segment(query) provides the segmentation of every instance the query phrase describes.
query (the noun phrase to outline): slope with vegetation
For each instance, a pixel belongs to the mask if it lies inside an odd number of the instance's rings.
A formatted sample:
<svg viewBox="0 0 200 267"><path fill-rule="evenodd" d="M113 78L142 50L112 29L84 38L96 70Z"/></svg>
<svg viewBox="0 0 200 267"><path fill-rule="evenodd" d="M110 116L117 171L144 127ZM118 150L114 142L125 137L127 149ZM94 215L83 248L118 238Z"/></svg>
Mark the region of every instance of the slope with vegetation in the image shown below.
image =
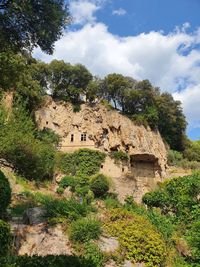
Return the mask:
<svg viewBox="0 0 200 267"><path fill-rule="evenodd" d="M48 92L55 98L71 102L74 106L74 111L78 111L84 95L90 104L101 101L107 106L111 105L133 120L159 130L165 140L173 151L169 155L169 163L174 164L196 164L194 168L199 168L200 156L199 141L195 142L188 141L185 134L186 122L181 107L181 103L174 100L170 94L161 92L147 81L136 81L129 77L125 77L119 74L109 74L103 80L93 76L84 66L79 64L74 66L65 62L55 60L48 64L35 60L31 55L33 48L39 46L44 52L52 53L54 44L70 21L68 10L64 0L28 1L18 1L3 0L0 4L0 100L4 99L6 92L13 97L10 110L1 100L0 111L0 164L7 167L11 168L17 181L21 186L11 199L11 187L9 183L10 178L0 171L0 266L6 267L41 266L57 267L68 266L105 266L106 262L113 261L119 266L124 263L125 259L135 263L143 263L148 267L154 266L195 267L200 266L200 235L199 199L200 191L200 173L195 173L187 177L173 179L160 184L158 190L146 194L143 198L144 205L138 206L131 197L127 198L125 204L120 204L114 194L109 193L109 179L98 172L105 157L103 153L84 149L71 154L60 154L56 148L59 143L59 137L53 132L48 130L38 131L34 121L34 111L42 104L44 97ZM74 255L68 256L61 256L50 255L45 257L33 256L18 256L13 245L13 238L8 221L14 216L21 217L28 207L42 207L46 209L47 215L45 227L61 224L64 235L69 236ZM102 235L109 238L115 236L119 242L119 248L114 252L106 253L100 250L98 240ZM56 187L57 192L52 192L52 181L56 171L60 171L65 175ZM40 189L45 185L48 189L48 194ZM116 159L125 157L116 153ZM66 196L66 190L70 191L71 197Z"/></svg>

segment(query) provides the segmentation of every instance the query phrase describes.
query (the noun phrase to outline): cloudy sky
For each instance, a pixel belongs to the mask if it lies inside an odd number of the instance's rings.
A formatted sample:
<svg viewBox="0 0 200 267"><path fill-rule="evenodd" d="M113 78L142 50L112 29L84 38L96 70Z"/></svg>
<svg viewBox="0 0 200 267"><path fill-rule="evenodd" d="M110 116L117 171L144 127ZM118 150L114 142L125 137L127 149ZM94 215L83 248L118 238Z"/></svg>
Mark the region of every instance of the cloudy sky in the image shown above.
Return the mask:
<svg viewBox="0 0 200 267"><path fill-rule="evenodd" d="M200 15L199 17L200 4L199 0L115 0L73 0L68 1L73 22L60 40L55 45L55 50L52 56L45 55L39 49L35 49L34 56L44 61L48 62L54 59L62 59L73 64L80 63L84 64L93 74L103 77L109 73L120 73L134 78L139 80L144 79L149 79L155 86L159 86L161 90L171 92L175 98L182 101L183 109L189 123L187 131L190 138L195 139L200 138Z"/></svg>

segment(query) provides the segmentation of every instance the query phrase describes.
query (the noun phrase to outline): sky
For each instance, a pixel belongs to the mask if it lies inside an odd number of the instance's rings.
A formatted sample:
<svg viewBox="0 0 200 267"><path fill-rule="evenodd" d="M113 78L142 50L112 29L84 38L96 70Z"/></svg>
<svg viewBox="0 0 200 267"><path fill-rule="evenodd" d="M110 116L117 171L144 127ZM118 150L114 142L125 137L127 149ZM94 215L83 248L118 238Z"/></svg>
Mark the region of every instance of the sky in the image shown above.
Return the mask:
<svg viewBox="0 0 200 267"><path fill-rule="evenodd" d="M93 75L103 77L110 73L120 73L138 80L149 79L154 86L160 87L162 92L171 92L175 99L181 101L183 110L188 122L187 133L192 140L200 139L200 18L199 14L200 6L200 0L91 0L71 0L66 3L68 3L70 12L73 18L72 23L63 34L60 40L55 43L55 49L53 55L49 56L41 52L39 48L35 49L34 56L42 61L49 62L53 59L63 60L72 64L82 63L89 69Z"/></svg>

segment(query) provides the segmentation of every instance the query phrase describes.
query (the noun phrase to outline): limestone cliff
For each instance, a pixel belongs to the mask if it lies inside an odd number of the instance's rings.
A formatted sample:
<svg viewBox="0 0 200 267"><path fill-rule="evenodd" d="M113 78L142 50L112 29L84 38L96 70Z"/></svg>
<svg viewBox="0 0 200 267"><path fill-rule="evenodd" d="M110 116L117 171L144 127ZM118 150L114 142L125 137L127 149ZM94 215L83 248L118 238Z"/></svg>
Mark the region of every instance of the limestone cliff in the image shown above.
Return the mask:
<svg viewBox="0 0 200 267"><path fill-rule="evenodd" d="M62 141L59 150L68 152L83 147L87 147L93 149L98 149L105 152L121 150L129 154L130 158L130 163L126 166L122 166L114 164L113 160L108 157L103 167L102 165L102 172L113 177L117 192L122 191L127 188L121 197L124 198L126 194L133 194L137 200L141 200L141 195L148 190L154 188L157 181L160 181L165 176L166 166L166 149L162 139L158 131L153 131L149 128L142 126L138 126L127 117L122 115L117 111L106 107L100 104L91 105L87 104L82 104L79 112L74 113L72 105L68 103L54 101L49 96L42 107L35 114L37 124L40 129L49 128L53 130L62 137Z"/></svg>

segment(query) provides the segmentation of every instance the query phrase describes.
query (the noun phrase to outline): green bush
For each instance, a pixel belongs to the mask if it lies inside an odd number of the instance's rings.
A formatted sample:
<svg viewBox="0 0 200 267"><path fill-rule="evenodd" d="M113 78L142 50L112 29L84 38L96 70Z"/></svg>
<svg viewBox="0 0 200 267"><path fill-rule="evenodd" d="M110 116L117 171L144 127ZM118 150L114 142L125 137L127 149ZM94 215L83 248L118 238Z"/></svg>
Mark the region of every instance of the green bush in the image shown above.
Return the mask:
<svg viewBox="0 0 200 267"><path fill-rule="evenodd" d="M10 185L8 180L3 173L3 172L0 171L0 215L5 212L6 209L9 204L10 204L11 200L11 190Z"/></svg>
<svg viewBox="0 0 200 267"><path fill-rule="evenodd" d="M124 259L128 259L135 263L136 262L144 262L145 266L152 267L158 267L163 266L165 260L166 254L166 248L165 243L161 235L157 232L155 227L146 219L141 216L137 215L132 212L127 211L122 209L112 209L108 215L108 218L104 225L104 229L109 235L118 237L118 240L120 244L120 254L124 255Z"/></svg>
<svg viewBox="0 0 200 267"><path fill-rule="evenodd" d="M100 168L102 163L105 159L105 154L99 151L92 150L88 149L81 149L73 153L68 153L60 155L58 159L58 168L60 168L62 172L63 172L68 175L85 176L89 176L93 175L98 172Z"/></svg>
<svg viewBox="0 0 200 267"><path fill-rule="evenodd" d="M70 233L70 238L75 241L83 242L87 242L93 239L98 239L101 233L101 231L100 222L96 220L87 218L82 218L72 223Z"/></svg>
<svg viewBox="0 0 200 267"><path fill-rule="evenodd" d="M0 258L0 266L3 267L54 267L94 267L94 263L89 260L85 259L85 258L80 256L80 257L73 255L68 256L66 255L62 255L58 256L54 255L49 255L44 257L40 256L31 256L33 257L25 256L17 256Z"/></svg>
<svg viewBox="0 0 200 267"><path fill-rule="evenodd" d="M188 231L186 236L192 250L192 254L195 260L200 264L200 220L197 221L194 221L191 226L189 230ZM200 217L198 218L200 219Z"/></svg>
<svg viewBox="0 0 200 267"><path fill-rule="evenodd" d="M9 251L11 244L11 239L10 226L5 222L1 220L0 221L0 256L5 256Z"/></svg>
<svg viewBox="0 0 200 267"><path fill-rule="evenodd" d="M167 157L168 161L168 164L174 166L178 165L178 164L183 158L182 152L181 154L180 152L173 150L169 150L168 153Z"/></svg>
<svg viewBox="0 0 200 267"><path fill-rule="evenodd" d="M53 217L62 217L67 218L70 220L75 220L83 216L86 216L89 211L89 207L87 204L83 203L82 204L76 201L76 200L72 198L68 200L66 199L60 199L62 200L56 199L49 199L45 201L45 207L47 210L48 216L52 218Z"/></svg>
<svg viewBox="0 0 200 267"><path fill-rule="evenodd" d="M129 155L126 153L122 151L112 151L114 152L110 152L112 153L110 154L112 158L114 158L117 163L119 161L128 162L129 158Z"/></svg>
<svg viewBox="0 0 200 267"><path fill-rule="evenodd" d="M90 183L90 188L93 193L94 193L95 197L101 197L103 196L108 192L109 188L109 183L107 177L102 174L99 174L92 178L92 179Z"/></svg>
<svg viewBox="0 0 200 267"><path fill-rule="evenodd" d="M101 251L97 245L93 243L89 242L91 243L86 243L84 247L84 258L86 259L93 264L94 267L101 267L103 266L104 258L104 257Z"/></svg>
<svg viewBox="0 0 200 267"><path fill-rule="evenodd" d="M74 187L76 184L76 178L72 176L67 176L63 177L59 183L59 187L64 188L64 189L70 186L70 187Z"/></svg>
<svg viewBox="0 0 200 267"><path fill-rule="evenodd" d="M172 214L178 220L190 221L194 219L194 214L196 214L197 207L199 207L199 203L198 196L200 193L200 173L195 173L192 175L176 178L170 180L166 180L163 184L160 184L160 189L153 192L147 193L143 196L143 202L149 207L159 207L163 214Z"/></svg>
<svg viewBox="0 0 200 267"><path fill-rule="evenodd" d="M29 179L35 179L40 180L47 178L52 177L54 170L54 166L55 150L54 146L50 144L35 138L35 126L31 118L24 108L21 104L15 104L12 110L12 113L8 116L1 116L0 121L0 157L4 158L7 162L13 166L18 173L25 177Z"/></svg>

